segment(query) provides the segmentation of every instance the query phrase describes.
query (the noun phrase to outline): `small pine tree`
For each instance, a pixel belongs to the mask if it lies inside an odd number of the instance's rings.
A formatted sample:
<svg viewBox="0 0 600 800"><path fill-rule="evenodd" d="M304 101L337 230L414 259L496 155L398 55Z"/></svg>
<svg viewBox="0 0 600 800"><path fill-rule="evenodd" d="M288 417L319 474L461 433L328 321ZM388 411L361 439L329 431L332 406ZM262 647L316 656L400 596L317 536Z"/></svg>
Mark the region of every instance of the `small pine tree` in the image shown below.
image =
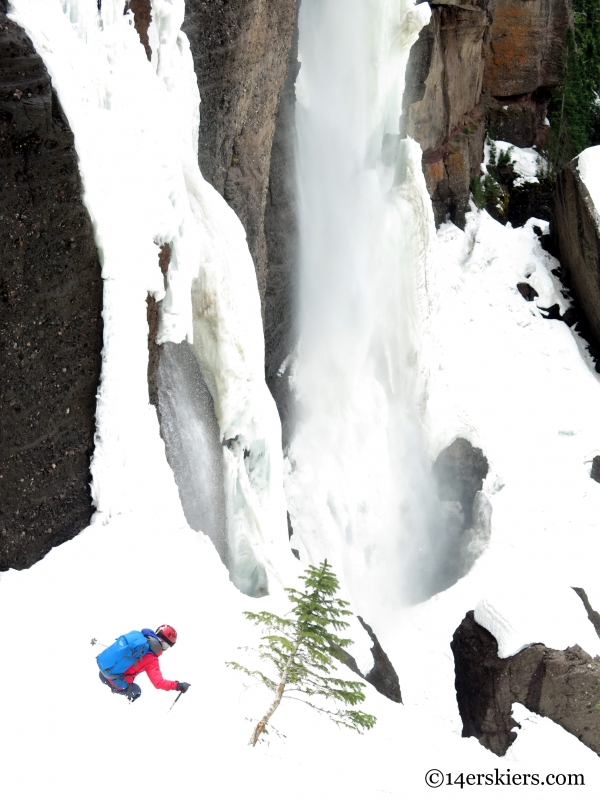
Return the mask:
<svg viewBox="0 0 600 800"><path fill-rule="evenodd" d="M373 727L377 718L356 709L324 708L314 704L311 698L320 697L353 707L364 701L363 682L342 680L332 674L338 670L334 660L336 650L352 644L351 640L341 638L335 633L349 626L343 618L351 615L346 601L335 596L340 586L326 559L317 567L310 566L304 573L305 590L285 589L293 605L288 619L268 612L245 612L245 616L255 624L263 627L266 632L261 638L262 643L256 648L241 648L255 650L263 661L269 662L275 667L276 677L271 677L258 670L251 670L235 662L227 662L229 666L259 680L274 693L274 697L268 711L256 726L249 742L254 747L285 695L294 696L319 712L325 714L337 724L362 732ZM308 700L301 698L298 694L307 695Z"/></svg>

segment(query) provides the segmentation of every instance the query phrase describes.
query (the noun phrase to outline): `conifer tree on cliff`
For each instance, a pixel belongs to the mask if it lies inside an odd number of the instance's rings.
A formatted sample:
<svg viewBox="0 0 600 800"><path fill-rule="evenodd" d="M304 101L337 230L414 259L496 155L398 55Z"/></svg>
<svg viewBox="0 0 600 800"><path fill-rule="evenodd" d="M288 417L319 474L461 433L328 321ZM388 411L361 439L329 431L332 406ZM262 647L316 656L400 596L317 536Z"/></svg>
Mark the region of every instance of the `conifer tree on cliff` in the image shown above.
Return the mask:
<svg viewBox="0 0 600 800"><path fill-rule="evenodd" d="M349 627L344 617L351 616L347 602L335 596L340 586L326 559L317 567L310 566L304 573L305 590L285 589L293 606L287 619L268 612L244 612L247 618L266 631L258 648L240 648L258 651L260 659L273 665L275 676L271 677L258 670L252 670L232 661L228 665L258 679L273 692L273 700L267 712L256 726L249 742L254 747L285 696L293 696L317 711L326 715L336 723L361 733L375 724L376 718L354 708L365 700L361 682L344 680L336 676L338 668L334 660L336 650L352 644L351 640L340 638L336 632ZM325 698L326 707L314 704L314 698ZM341 704L352 708L339 708Z"/></svg>

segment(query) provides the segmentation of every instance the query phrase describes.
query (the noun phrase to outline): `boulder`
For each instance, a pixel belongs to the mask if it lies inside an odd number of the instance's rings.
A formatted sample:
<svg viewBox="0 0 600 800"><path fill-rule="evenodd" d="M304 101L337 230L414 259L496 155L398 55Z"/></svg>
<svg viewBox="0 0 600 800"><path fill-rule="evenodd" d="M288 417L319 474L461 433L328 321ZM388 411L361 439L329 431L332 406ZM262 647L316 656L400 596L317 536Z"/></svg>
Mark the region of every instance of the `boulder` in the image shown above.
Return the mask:
<svg viewBox="0 0 600 800"><path fill-rule="evenodd" d="M433 487L436 491L428 503L428 518L427 537L422 540L411 567L413 591L409 596L412 603L421 602L453 585L468 572L484 550L489 540L492 509L488 497L482 490L484 480L488 472L488 462L481 449L473 447L466 439L458 438L440 453L432 468Z"/></svg>
<svg viewBox="0 0 600 800"><path fill-rule="evenodd" d="M0 512L0 570L28 568L57 545L75 536L90 523L91 509L89 464L94 444L96 397L100 374L102 339L102 281L91 221L82 200L82 187L72 133L43 62L24 31L0 12L0 156L3 179L0 186L0 464L2 502Z"/></svg>
<svg viewBox="0 0 600 800"><path fill-rule="evenodd" d="M489 469L489 464L482 450L474 447L469 441L463 438L458 438L440 453L433 467L433 474L438 490L439 497L442 501L451 502L459 502L464 516L464 525L467 529L472 524L474 501L477 493L481 490Z"/></svg>
<svg viewBox="0 0 600 800"><path fill-rule="evenodd" d="M451 643L455 664L455 683L458 706L463 725L463 737L475 736L483 746L502 757L518 735L513 729L516 724L511 715L512 703L519 702L535 713L550 718L600 755L600 712L594 707L600 698L600 657L591 658L578 644L561 652L535 643L510 658L499 659L497 643L493 635L475 621L473 611L469 611L455 632Z"/></svg>

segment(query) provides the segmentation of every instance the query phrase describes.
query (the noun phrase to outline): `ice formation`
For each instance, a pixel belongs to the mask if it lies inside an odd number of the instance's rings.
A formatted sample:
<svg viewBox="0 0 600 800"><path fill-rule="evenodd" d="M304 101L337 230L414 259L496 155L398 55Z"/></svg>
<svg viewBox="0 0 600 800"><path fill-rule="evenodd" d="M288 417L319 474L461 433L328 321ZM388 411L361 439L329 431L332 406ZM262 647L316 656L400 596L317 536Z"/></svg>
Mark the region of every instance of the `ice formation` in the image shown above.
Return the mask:
<svg viewBox="0 0 600 800"><path fill-rule="evenodd" d="M84 199L93 222L104 282L104 345L101 384L98 397L95 453L92 462L92 492L98 520L152 506L158 498L176 492L172 475L166 464L155 411L148 403L146 293L164 302L159 342L191 341L213 398L225 452L224 469L228 527L228 554L233 582L248 594L266 593L269 579L290 573L279 418L264 381L264 351L258 290L242 224L225 202L201 176L197 162L199 95L187 38L180 30L184 15L184 0L153 0L150 39L153 60L149 64L124 0L104 0L99 11L95 0L17 0L11 5L13 19L25 28L45 62L73 130L84 186ZM158 264L158 246L169 242L172 254L166 289Z"/></svg>

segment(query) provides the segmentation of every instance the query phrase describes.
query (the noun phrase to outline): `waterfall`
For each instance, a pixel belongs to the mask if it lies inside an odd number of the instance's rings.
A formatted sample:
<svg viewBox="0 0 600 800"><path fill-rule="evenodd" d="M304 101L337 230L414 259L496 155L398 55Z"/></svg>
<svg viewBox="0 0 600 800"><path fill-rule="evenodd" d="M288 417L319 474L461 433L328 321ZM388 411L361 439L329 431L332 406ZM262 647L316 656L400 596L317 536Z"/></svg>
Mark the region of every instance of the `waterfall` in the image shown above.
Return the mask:
<svg viewBox="0 0 600 800"><path fill-rule="evenodd" d="M420 165L421 149L411 140L400 140L399 123L405 69L410 47L429 14L428 5L414 7L400 0L303 0L299 18L299 77L297 82L298 184L301 254L300 313L300 343L292 372L298 404L298 425L288 453L286 488L294 532L293 541L302 557L314 563L327 555L343 575L355 602L373 605L405 601L413 590L411 575L430 569L419 553L430 550L432 496L428 481L429 463L420 436L416 403L420 379L418 359L427 247L434 226Z"/></svg>

